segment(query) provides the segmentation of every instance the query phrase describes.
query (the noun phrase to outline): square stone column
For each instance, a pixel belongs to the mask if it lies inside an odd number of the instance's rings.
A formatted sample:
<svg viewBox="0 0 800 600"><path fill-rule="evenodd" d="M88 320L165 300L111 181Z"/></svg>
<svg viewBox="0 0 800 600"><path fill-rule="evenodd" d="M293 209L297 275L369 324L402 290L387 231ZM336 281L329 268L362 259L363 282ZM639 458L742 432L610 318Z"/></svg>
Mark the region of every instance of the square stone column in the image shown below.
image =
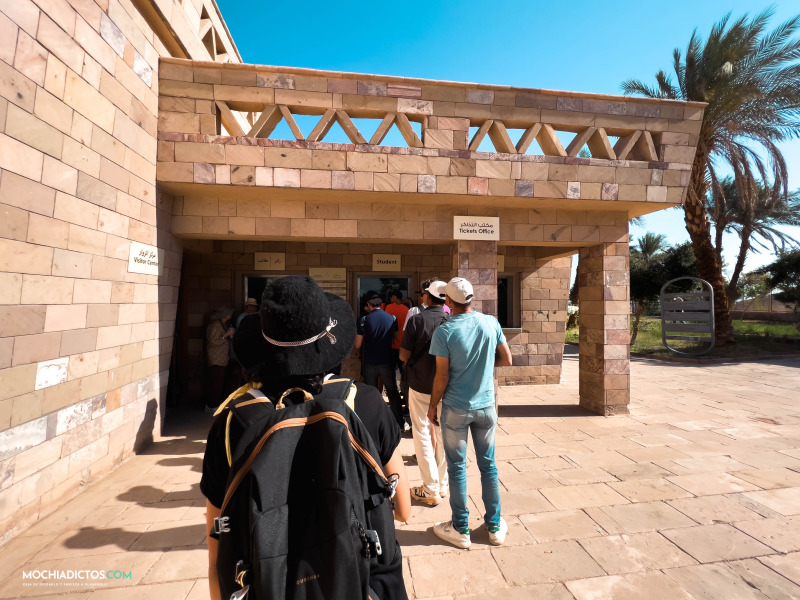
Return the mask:
<svg viewBox="0 0 800 600"><path fill-rule="evenodd" d="M629 283L629 243L625 242L607 243L580 249L578 272L579 296L579 385L580 405L596 413L604 415L627 414L630 395L629 344L630 338L629 324L630 308Z"/></svg>
<svg viewBox="0 0 800 600"><path fill-rule="evenodd" d="M453 270L456 276L465 278L473 285L475 298L471 304L474 309L486 314L497 316L497 241L456 240L454 251L454 265Z"/></svg>

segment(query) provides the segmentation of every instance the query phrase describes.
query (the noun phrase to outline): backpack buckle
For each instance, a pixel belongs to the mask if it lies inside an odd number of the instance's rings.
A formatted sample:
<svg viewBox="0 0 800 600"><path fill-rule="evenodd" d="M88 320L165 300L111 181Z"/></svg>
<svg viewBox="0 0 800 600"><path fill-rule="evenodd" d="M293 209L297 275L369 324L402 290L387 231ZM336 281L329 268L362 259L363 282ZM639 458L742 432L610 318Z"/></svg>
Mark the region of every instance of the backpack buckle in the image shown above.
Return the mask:
<svg viewBox="0 0 800 600"><path fill-rule="evenodd" d="M374 555L379 557L382 553L382 549L379 537L377 531L369 529L364 531L364 535L367 541L370 548L374 549ZM372 552L369 553L372 555Z"/></svg>
<svg viewBox="0 0 800 600"><path fill-rule="evenodd" d="M386 493L390 499L394 498L399 480L399 475L396 473L392 473L394 474L389 475L387 479Z"/></svg>
<svg viewBox="0 0 800 600"><path fill-rule="evenodd" d="M229 521L229 516L222 516L214 518L214 525L213 532L217 534L230 532Z"/></svg>

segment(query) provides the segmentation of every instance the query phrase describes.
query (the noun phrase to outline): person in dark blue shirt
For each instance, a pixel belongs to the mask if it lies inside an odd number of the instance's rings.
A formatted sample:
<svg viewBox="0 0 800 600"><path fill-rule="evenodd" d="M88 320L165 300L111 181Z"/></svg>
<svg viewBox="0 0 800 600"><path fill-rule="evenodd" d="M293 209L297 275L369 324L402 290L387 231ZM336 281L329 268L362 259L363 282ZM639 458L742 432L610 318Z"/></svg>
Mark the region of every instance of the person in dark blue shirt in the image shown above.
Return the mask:
<svg viewBox="0 0 800 600"><path fill-rule="evenodd" d="M367 314L359 320L355 346L362 359L362 371L364 382L377 388L380 377L386 389L391 411L402 432L405 425L402 408L402 401L397 385L392 354L392 342L398 331L397 319L380 308L383 300L375 293L367 296L365 308Z"/></svg>

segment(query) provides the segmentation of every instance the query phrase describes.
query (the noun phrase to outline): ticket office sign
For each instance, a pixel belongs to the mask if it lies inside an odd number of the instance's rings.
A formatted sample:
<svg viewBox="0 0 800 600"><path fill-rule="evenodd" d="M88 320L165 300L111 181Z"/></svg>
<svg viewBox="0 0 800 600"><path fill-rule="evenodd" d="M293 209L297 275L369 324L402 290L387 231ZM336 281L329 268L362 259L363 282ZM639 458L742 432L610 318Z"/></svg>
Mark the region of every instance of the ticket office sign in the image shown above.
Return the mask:
<svg viewBox="0 0 800 600"><path fill-rule="evenodd" d="M499 240L499 217L454 216L454 226L453 233L454 239L471 240Z"/></svg>

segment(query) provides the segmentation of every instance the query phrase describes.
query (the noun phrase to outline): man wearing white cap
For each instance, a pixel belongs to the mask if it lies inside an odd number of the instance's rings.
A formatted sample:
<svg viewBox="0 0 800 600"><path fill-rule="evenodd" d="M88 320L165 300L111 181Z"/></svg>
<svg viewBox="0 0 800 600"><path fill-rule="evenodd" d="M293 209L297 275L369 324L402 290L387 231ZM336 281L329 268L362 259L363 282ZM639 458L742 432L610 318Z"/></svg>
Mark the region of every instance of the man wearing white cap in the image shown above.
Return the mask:
<svg viewBox="0 0 800 600"><path fill-rule="evenodd" d="M259 302L254 298L250 297L246 299L245 307L245 311L240 314L237 319L236 324L237 329L246 315L258 313L259 308Z"/></svg>
<svg viewBox="0 0 800 600"><path fill-rule="evenodd" d="M435 507L447 495L448 481L444 451L440 430L427 418L436 367L436 359L429 352L432 337L435 331L448 317L443 308L445 301L445 281L427 281L421 292L423 304L426 308L406 321L399 355L405 366L409 383L409 408L415 452L423 485L411 488L412 498Z"/></svg>
<svg viewBox="0 0 800 600"><path fill-rule="evenodd" d="M491 544L499 545L504 542L508 526L501 516L499 485L495 460L494 438L497 420L494 386L494 366L511 366L512 359L510 350L497 319L473 310L471 304L474 294L472 285L464 278L457 277L450 280L445 287L446 301L452 312L450 319L435 330L431 342L430 353L436 357L436 371L427 418L435 425L439 425L438 406L441 401L441 429L448 470L452 520L434 524L433 531L438 537L460 548L468 548L471 544L468 517L466 486L466 457L468 436L471 431L478 466L481 474L482 497L486 512L484 518Z"/></svg>

